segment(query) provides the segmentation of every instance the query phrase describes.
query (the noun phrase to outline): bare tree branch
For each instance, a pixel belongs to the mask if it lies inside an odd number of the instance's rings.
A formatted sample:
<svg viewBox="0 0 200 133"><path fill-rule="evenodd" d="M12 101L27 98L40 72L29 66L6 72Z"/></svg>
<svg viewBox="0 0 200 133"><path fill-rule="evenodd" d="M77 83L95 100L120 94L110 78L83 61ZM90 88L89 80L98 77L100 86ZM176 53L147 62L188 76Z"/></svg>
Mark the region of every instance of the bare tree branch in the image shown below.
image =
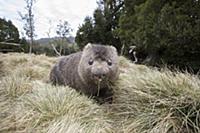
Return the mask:
<svg viewBox="0 0 200 133"><path fill-rule="evenodd" d="M55 53L59 56L61 56L61 52L60 54L53 43L50 43L50 44L52 47ZM50 27L48 30L47 35L49 39L50 37L51 29L51 25ZM51 24L51 22L49 23Z"/></svg>
<svg viewBox="0 0 200 133"><path fill-rule="evenodd" d="M61 55L57 50L53 43L51 43L51 45L55 52L58 56L62 56Z"/></svg>
<svg viewBox="0 0 200 133"><path fill-rule="evenodd" d="M12 45L16 46L20 46L22 44L17 43L13 43L5 42L0 42L0 44Z"/></svg>

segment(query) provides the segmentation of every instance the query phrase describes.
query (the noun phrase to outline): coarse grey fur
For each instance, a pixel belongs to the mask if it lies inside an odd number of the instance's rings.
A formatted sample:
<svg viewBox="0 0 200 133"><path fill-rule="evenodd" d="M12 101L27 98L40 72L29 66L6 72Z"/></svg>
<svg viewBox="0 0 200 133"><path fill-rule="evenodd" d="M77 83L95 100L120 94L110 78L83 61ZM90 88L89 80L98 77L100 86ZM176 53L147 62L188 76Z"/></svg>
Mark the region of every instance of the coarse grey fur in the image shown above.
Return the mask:
<svg viewBox="0 0 200 133"><path fill-rule="evenodd" d="M118 58L117 52L115 48L111 46L107 46L92 44L88 43L90 44L86 45L82 52L78 52L61 58L59 62L55 65L51 71L50 75L50 79L53 84L66 85L67 85L88 96L94 96L97 100L101 102L104 101L108 101L112 99L112 90L110 87L110 83L112 83L118 78L119 74L118 61L119 63Z"/></svg>

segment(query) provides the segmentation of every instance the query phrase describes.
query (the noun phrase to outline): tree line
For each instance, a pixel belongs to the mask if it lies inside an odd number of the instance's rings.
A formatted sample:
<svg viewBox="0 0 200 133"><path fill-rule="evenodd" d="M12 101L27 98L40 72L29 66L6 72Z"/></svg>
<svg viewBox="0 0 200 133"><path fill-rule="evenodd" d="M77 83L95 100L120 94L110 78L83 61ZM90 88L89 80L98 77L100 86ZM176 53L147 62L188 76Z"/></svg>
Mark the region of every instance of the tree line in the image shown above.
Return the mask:
<svg viewBox="0 0 200 133"><path fill-rule="evenodd" d="M26 41L25 38L19 39L19 34L17 29L10 20L0 19L0 42L10 42L21 43L24 50L28 52L32 51L35 53L52 53L49 55L66 55L83 48L88 43L96 43L115 46L120 54L128 57L132 60L136 55L138 64L139 63L156 66L161 66L166 64L169 66L174 66L183 69L190 69L196 72L199 70L200 62L200 2L196 0L178 1L180 0L98 0L98 8L93 12L93 16L86 16L82 25L78 29L75 39L77 45L69 50L66 41L66 36L70 34L71 29L66 21L58 24L56 33L62 39L52 42L49 48L44 47L42 49L36 45L25 45L25 44L30 44L30 41ZM24 23L24 29L31 42L34 40L34 17L32 9L33 3L29 3L35 0L25 0L27 3L26 9L27 13L20 15ZM32 49L29 47L36 47Z"/></svg>

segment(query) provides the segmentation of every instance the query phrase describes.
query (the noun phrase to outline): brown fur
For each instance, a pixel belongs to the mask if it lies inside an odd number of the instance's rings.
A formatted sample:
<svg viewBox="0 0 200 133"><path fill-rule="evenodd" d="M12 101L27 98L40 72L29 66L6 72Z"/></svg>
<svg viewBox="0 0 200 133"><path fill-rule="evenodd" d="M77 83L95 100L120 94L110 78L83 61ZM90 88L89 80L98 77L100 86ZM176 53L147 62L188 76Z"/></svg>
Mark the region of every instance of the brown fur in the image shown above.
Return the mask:
<svg viewBox="0 0 200 133"><path fill-rule="evenodd" d="M87 95L88 96L96 96L97 100L99 100L99 98L104 101L111 100L112 94L112 90L110 87L110 83L114 82L118 77L119 73L118 66L118 57L117 52L115 48L111 46L95 45L89 44L84 48L83 52L79 52L63 57L53 68L50 74L50 80L54 83L52 84L67 85L75 89L78 91ZM92 60L92 65L88 63ZM109 65L109 61L111 62Z"/></svg>

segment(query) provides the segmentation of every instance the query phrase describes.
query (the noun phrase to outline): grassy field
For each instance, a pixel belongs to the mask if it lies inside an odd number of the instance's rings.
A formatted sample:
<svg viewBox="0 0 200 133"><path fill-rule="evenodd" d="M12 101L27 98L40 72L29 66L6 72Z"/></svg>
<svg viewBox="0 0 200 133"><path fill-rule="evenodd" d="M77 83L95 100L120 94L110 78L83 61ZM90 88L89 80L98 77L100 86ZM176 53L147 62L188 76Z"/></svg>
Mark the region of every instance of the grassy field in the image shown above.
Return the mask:
<svg viewBox="0 0 200 133"><path fill-rule="evenodd" d="M200 133L200 78L196 75L192 75L188 73L174 72L164 69L159 71L142 65L136 65L121 56L120 60L120 69L121 73L119 78L113 87L114 91L114 97L113 104L108 104L98 105L94 100L90 99L85 96L66 86L53 86L48 82L50 69L57 60L57 58L48 57L44 55L32 55L12 53L13 54L0 54L0 132L4 133L11 132L27 132L70 133L156 133Z"/></svg>

